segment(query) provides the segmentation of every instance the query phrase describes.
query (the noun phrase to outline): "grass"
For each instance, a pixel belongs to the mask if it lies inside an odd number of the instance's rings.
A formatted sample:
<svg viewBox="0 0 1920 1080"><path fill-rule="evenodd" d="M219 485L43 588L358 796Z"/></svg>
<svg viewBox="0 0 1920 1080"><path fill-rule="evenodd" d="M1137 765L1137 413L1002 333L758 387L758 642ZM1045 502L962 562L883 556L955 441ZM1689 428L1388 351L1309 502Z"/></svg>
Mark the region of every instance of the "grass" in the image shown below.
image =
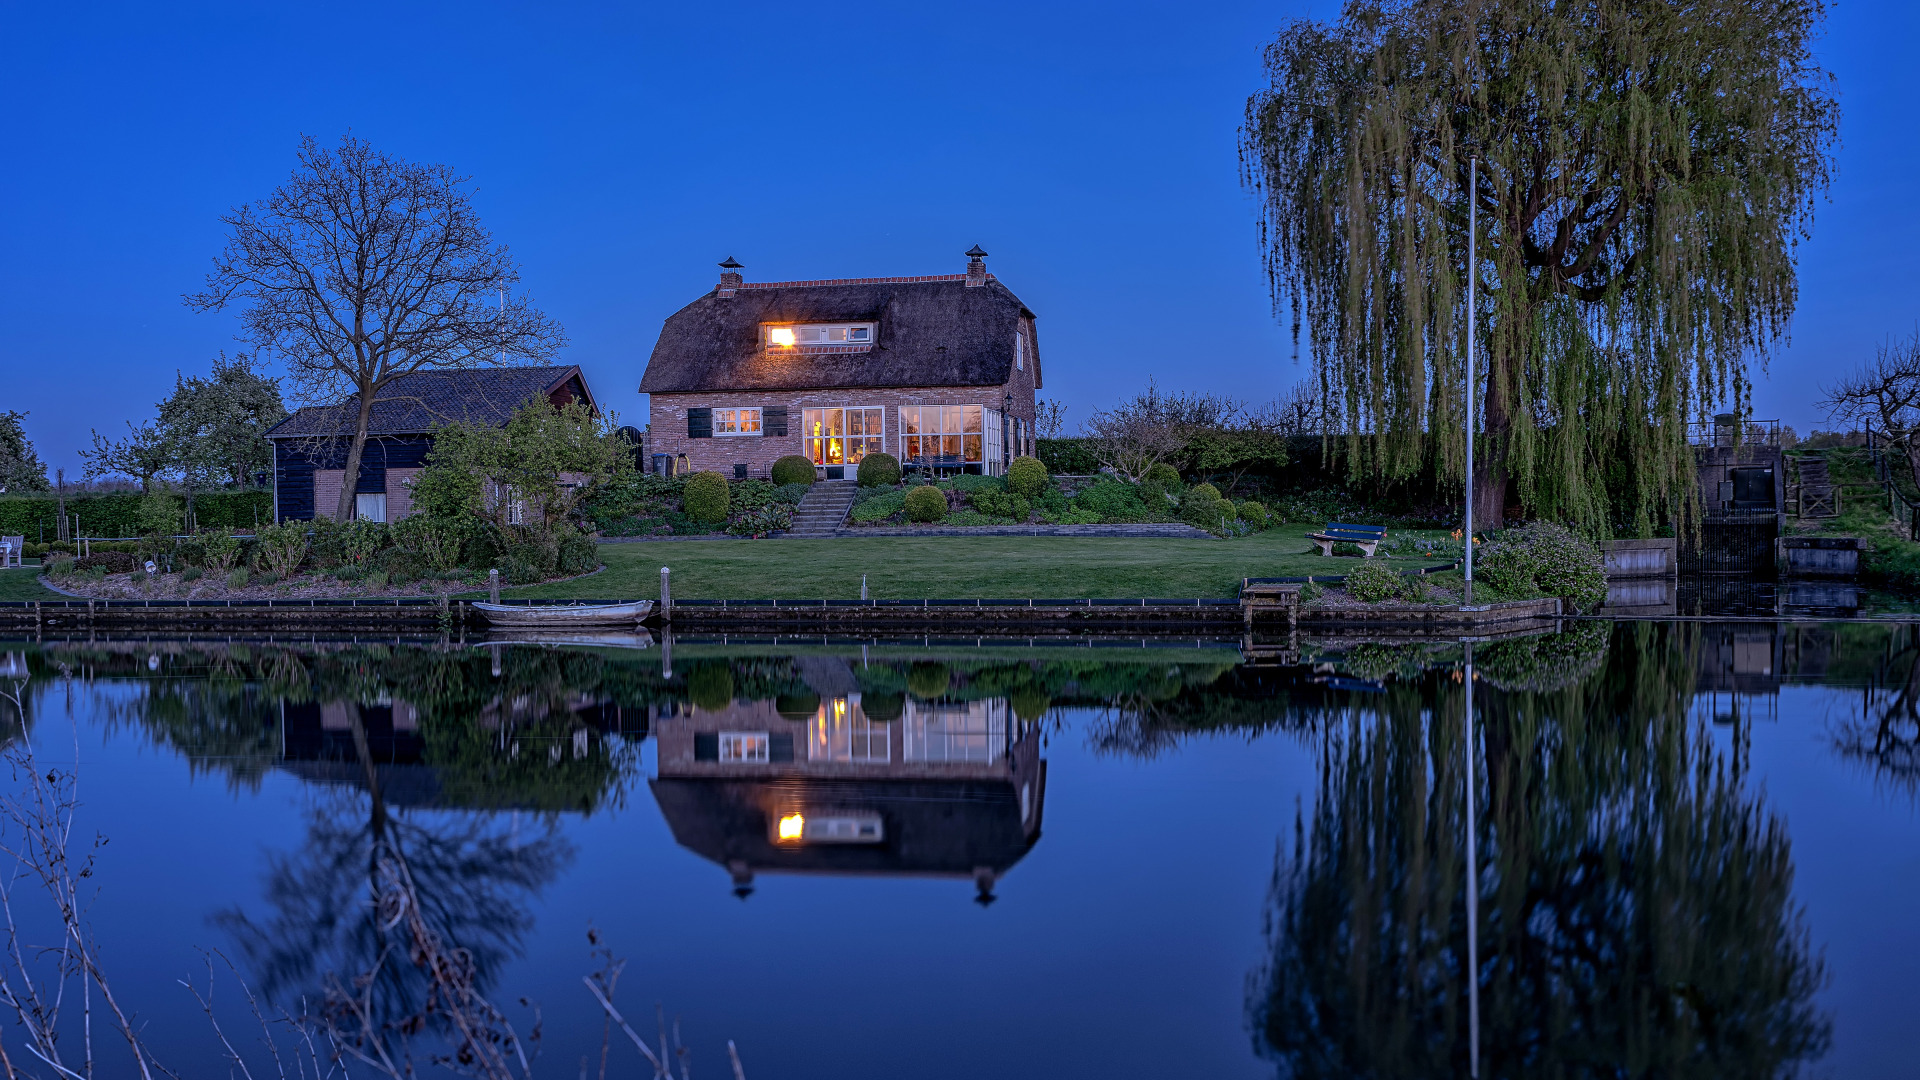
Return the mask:
<svg viewBox="0 0 1920 1080"><path fill-rule="evenodd" d="M594 599L629 599L657 597L660 566L671 566L676 599L858 599L864 573L872 599L963 598L1232 597L1242 578L1345 573L1358 559L1322 557L1304 538L1310 526L1290 525L1234 540L981 536L610 544L600 547L606 571L575 581L512 590L513 596ZM1428 560L1392 559L1389 565L1402 569L1428 564Z"/></svg>
<svg viewBox="0 0 1920 1080"><path fill-rule="evenodd" d="M0 600L10 601L25 600L61 600L66 598L41 586L36 579L40 571L38 566L28 566L0 571Z"/></svg>

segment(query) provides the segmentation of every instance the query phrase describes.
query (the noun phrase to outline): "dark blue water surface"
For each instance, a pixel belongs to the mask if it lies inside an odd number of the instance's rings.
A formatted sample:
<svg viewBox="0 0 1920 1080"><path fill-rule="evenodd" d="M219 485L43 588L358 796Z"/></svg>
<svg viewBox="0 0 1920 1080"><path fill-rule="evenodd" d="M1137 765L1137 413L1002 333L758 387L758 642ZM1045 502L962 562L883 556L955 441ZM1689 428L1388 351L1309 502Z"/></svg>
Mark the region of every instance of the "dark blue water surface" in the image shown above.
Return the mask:
<svg viewBox="0 0 1920 1080"><path fill-rule="evenodd" d="M597 1075L603 1016L581 979L597 969L589 928L626 963L614 999L651 1043L656 1001L680 1020L696 1076L725 1076L731 1038L750 1077L1467 1076L1475 1046L1468 987L1477 980L1480 1076L1911 1076L1912 1002L1920 999L1919 628L1888 624L1586 623L1568 632L1474 645L1473 756L1479 907L1467 907L1465 649L1461 644L1295 643L1245 660L1234 646L975 648L679 642L636 649L398 643L144 640L0 644L0 716L13 736L12 798L23 798L27 743L35 773L78 776L77 836L102 835L89 918L104 971L158 1061L188 1076L227 1075L224 1053L182 978L205 980L209 949L277 1008L310 1012L378 963L367 1001L391 1044L424 1058L447 1047L442 1013L428 1013L410 1041L398 1032L431 996L411 928L472 963L475 983L525 1035L542 1012L537 1076ZM215 1007L243 1052L264 1055L224 966ZM12 898L27 935L55 936L42 894L22 882ZM122 1049L98 1038L101 1076L132 1075ZM609 1075L650 1075L619 1042ZM23 1032L4 1014L0 1038L18 1063Z"/></svg>

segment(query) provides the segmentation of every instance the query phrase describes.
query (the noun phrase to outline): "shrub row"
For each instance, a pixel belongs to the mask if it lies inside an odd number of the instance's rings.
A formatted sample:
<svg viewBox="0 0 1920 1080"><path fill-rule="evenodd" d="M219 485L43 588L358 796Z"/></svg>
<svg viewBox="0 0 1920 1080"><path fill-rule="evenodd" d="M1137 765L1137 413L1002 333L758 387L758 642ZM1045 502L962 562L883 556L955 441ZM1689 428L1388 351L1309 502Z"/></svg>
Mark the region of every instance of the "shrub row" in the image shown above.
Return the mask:
<svg viewBox="0 0 1920 1080"><path fill-rule="evenodd" d="M66 497L66 513L77 516L81 534L93 536L132 537L147 531L142 522L142 500L148 497L132 491ZM268 490L200 492L193 499L195 521L200 528L254 529L258 524L270 523L273 515L272 492ZM33 542L56 537L59 500L51 494L0 496L0 535L20 535ZM174 501L173 514L184 514L185 497L171 492L161 497Z"/></svg>

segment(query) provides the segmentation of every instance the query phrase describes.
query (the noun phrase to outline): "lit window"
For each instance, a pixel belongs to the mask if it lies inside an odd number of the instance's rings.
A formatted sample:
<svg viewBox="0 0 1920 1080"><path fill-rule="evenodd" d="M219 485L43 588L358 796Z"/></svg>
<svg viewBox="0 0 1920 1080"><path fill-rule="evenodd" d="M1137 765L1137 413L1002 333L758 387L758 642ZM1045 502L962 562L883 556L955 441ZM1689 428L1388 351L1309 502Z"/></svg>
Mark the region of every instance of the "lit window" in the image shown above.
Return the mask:
<svg viewBox="0 0 1920 1080"><path fill-rule="evenodd" d="M953 406L905 406L900 409L900 426L903 462L927 468L959 469L969 465L977 466L984 461L983 424L985 410L979 405Z"/></svg>
<svg viewBox="0 0 1920 1080"><path fill-rule="evenodd" d="M716 409L712 410L713 432L714 436L723 436L760 435L762 431L762 410L758 408L746 408L742 409Z"/></svg>
<svg viewBox="0 0 1920 1080"><path fill-rule="evenodd" d="M770 738L769 733L721 732L719 736L719 760L724 763L765 763L769 762Z"/></svg>
<svg viewBox="0 0 1920 1080"><path fill-rule="evenodd" d="M857 699L836 698L822 702L808 731L807 756L809 761L864 762L887 762L891 760L892 726L867 719Z"/></svg>
<svg viewBox="0 0 1920 1080"><path fill-rule="evenodd" d="M769 347L780 348L815 346L841 346L870 344L874 339L875 325L871 323L854 324L824 324L793 326L768 326L767 341Z"/></svg>
<svg viewBox="0 0 1920 1080"><path fill-rule="evenodd" d="M852 407L854 408L803 409L803 432L805 453L814 464L823 466L830 465L858 464L867 454L880 452L883 447L883 428L884 408Z"/></svg>
<svg viewBox="0 0 1920 1080"><path fill-rule="evenodd" d="M883 842L885 837L884 825L879 817L874 815L850 815L820 816L796 812L790 812L777 817L774 824L774 840L782 844L810 843L869 844Z"/></svg>

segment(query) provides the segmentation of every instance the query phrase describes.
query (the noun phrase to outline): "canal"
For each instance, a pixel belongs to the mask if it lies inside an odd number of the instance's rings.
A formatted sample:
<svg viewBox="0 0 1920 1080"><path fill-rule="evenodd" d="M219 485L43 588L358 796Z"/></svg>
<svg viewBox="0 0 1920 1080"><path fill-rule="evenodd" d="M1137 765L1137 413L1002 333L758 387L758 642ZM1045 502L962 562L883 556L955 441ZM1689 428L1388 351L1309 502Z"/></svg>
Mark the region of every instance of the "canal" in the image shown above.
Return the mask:
<svg viewBox="0 0 1920 1080"><path fill-rule="evenodd" d="M635 648L324 639L103 638L0 642L0 717L11 767L0 833L29 862L8 893L21 949L0 970L14 988L35 977L51 1002L65 926L36 877L71 805L66 851L84 911L74 929L154 1060L189 1077L229 1071L213 1020L257 1075L275 1075L265 1039L298 1056L304 1039L416 1062L459 1048L456 1022L513 1032L538 1076L598 1076L606 1038L614 1077L652 1075L582 979L595 980L650 1047L676 1020L695 1075L728 1076L731 1039L748 1077L1395 1076L1908 1076L1920 953L1920 626L1886 622L1572 622L1561 632L1473 644L1309 641L1247 659L1234 643L1183 640L976 644L687 640ZM96 986L88 993L98 1076L138 1075ZM80 978L51 1025L64 1064L80 1068ZM24 1028L4 1010L0 1047L31 1066Z"/></svg>

